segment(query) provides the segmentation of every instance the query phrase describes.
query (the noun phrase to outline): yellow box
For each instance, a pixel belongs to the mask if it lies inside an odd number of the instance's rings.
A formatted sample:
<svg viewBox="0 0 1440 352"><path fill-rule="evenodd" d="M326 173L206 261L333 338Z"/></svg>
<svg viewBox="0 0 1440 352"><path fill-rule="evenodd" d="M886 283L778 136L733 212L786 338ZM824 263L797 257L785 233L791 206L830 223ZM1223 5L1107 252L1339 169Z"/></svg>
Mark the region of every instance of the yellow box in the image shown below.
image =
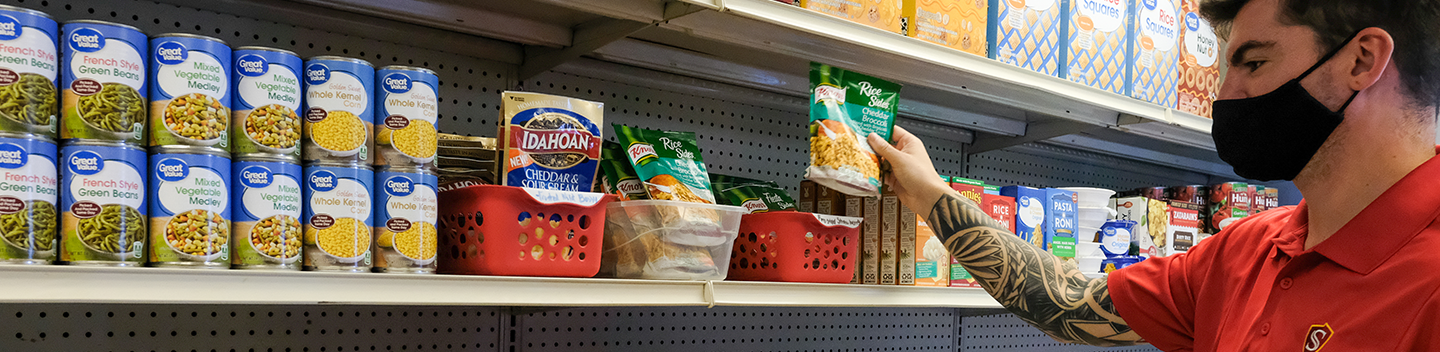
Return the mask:
<svg viewBox="0 0 1440 352"><path fill-rule="evenodd" d="M800 0L801 7L815 11L895 33L901 33L901 20L902 0Z"/></svg>
<svg viewBox="0 0 1440 352"><path fill-rule="evenodd" d="M989 43L991 57L999 61L1049 75L1058 75L1060 68L1060 35L1062 31L1060 20L1063 9L1058 0L989 0L989 22L987 36Z"/></svg>
<svg viewBox="0 0 1440 352"><path fill-rule="evenodd" d="M1174 106L1177 88L1180 35L1178 10L1180 6L1179 0L1137 0L1132 31L1133 44L1130 64L1133 72L1128 89L1132 97L1154 103L1166 107Z"/></svg>
<svg viewBox="0 0 1440 352"><path fill-rule="evenodd" d="M1199 5L1197 0L1182 0L1181 13L1181 41L1179 46L1178 79L1176 104L1171 106L1179 110L1206 117L1211 117L1211 106L1218 94L1220 83L1220 64L1219 59L1221 46L1211 24L1198 14Z"/></svg>
<svg viewBox="0 0 1440 352"><path fill-rule="evenodd" d="M909 36L977 55L986 56L988 47L986 35L988 5L986 0L904 0L902 32Z"/></svg>
<svg viewBox="0 0 1440 352"><path fill-rule="evenodd" d="M915 257L914 280L914 286L950 287L951 257L947 249L939 238L923 219L917 216L916 223Z"/></svg>
<svg viewBox="0 0 1440 352"><path fill-rule="evenodd" d="M1066 33L1065 47L1061 60L1064 66L1060 76L1071 81L1120 94L1124 94L1127 80L1127 50L1130 27L1130 0L1070 0L1065 13Z"/></svg>

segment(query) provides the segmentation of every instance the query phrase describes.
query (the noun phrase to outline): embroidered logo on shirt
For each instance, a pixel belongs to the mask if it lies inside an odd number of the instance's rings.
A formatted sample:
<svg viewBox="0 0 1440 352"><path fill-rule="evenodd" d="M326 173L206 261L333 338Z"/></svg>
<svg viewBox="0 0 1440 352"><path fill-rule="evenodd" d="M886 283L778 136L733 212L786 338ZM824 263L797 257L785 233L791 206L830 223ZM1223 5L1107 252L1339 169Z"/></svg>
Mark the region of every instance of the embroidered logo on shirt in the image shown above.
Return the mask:
<svg viewBox="0 0 1440 352"><path fill-rule="evenodd" d="M1333 334L1333 329L1327 324L1316 325L1312 325L1308 331L1304 346L1304 351L1309 352L1313 352L1320 351L1326 344Z"/></svg>

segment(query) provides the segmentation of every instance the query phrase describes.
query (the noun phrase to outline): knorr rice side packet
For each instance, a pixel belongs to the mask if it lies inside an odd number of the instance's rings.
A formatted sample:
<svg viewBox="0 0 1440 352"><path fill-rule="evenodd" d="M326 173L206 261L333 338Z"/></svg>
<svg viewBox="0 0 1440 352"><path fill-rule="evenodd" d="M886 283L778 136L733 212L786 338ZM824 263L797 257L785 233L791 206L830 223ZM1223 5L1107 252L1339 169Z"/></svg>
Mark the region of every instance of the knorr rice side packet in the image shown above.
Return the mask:
<svg viewBox="0 0 1440 352"><path fill-rule="evenodd" d="M734 186L720 191L721 197L725 199L723 203L743 207L747 213L760 213L772 211L796 210L796 202L785 190L775 185L760 183L754 183Z"/></svg>
<svg viewBox="0 0 1440 352"><path fill-rule="evenodd" d="M602 170L601 181L603 193L616 195L622 200L639 200L648 199L646 188L636 174L628 159L624 146L614 142L604 141L602 147L601 170Z"/></svg>
<svg viewBox="0 0 1440 352"><path fill-rule="evenodd" d="M812 62L810 75L812 95L810 113L811 164L806 170L806 178L846 194L858 196L878 196L880 192L880 177L881 169L878 157L865 140L872 132L889 141L899 102L900 85L865 75Z"/></svg>
<svg viewBox="0 0 1440 352"><path fill-rule="evenodd" d="M676 132L641 129L615 124L613 126L620 144L625 148L627 156L637 175L644 184L650 200L671 200L696 203L715 204L715 196L710 187L710 180L693 132Z"/></svg>

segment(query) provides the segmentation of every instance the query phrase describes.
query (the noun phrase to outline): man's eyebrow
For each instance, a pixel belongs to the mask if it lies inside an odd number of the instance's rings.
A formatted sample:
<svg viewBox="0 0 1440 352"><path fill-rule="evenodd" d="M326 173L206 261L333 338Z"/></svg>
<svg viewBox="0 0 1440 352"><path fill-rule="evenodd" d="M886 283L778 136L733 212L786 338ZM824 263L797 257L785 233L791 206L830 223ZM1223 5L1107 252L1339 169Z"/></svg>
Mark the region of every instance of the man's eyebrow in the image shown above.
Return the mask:
<svg viewBox="0 0 1440 352"><path fill-rule="evenodd" d="M1236 66L1245 56L1249 50L1273 47L1277 42L1272 41L1261 41L1251 40L1245 42L1238 46L1231 56L1229 61L1231 66Z"/></svg>

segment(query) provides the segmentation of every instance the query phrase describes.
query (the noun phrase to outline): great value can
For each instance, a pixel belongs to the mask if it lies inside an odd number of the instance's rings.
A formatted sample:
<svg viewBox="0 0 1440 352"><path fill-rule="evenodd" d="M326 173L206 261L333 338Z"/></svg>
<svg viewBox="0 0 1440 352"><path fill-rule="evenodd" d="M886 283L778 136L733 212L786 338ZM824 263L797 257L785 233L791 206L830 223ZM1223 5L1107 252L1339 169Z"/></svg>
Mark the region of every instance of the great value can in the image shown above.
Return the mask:
<svg viewBox="0 0 1440 352"><path fill-rule="evenodd" d="M301 189L302 169L294 159L281 156L255 155L236 156L232 167L233 173L232 180L233 226L231 246L232 253L231 262L233 269L274 269L299 270L303 239L300 221L302 214L302 193Z"/></svg>
<svg viewBox="0 0 1440 352"><path fill-rule="evenodd" d="M264 47L246 46L234 50L233 90L233 115L231 125L231 151L236 157L253 154L284 154L298 159L301 154L301 121L296 111L301 107L302 90L300 80L301 60L294 52Z"/></svg>
<svg viewBox="0 0 1440 352"><path fill-rule="evenodd" d="M46 13L22 8L0 5L0 117L0 131L8 132L40 134L52 139L56 137L58 124L56 113L59 107L58 96L58 66L59 54L57 44L59 28L57 22Z"/></svg>
<svg viewBox="0 0 1440 352"><path fill-rule="evenodd" d="M147 256L150 265L213 268L225 269L230 267L229 249L231 225L230 220L230 190L231 162L228 153L210 148L181 145L151 147L149 185L150 244Z"/></svg>
<svg viewBox="0 0 1440 352"><path fill-rule="evenodd" d="M437 205L437 193L438 179L435 172L425 168L415 167L395 167L391 166L376 173L375 186L375 227L376 241L375 272L433 273L436 267L437 243L436 222L438 218Z"/></svg>
<svg viewBox="0 0 1440 352"><path fill-rule="evenodd" d="M374 139L371 135L374 126L372 98L375 74L373 67L365 60L333 56L317 56L307 60L304 73L306 85L303 131L304 161L328 161L373 163Z"/></svg>
<svg viewBox="0 0 1440 352"><path fill-rule="evenodd" d="M305 247L303 258L305 270L367 272L372 268L371 248L373 240L371 230L373 226L372 215L372 184L374 180L374 173L369 165L354 163L315 163L304 167L305 177L303 223L305 227L304 241Z"/></svg>
<svg viewBox="0 0 1440 352"><path fill-rule="evenodd" d="M65 140L95 140L118 141L139 145L146 141L144 123L147 116L147 74L146 61L149 51L146 35L134 27L96 20L76 20L67 22L61 27L65 38L61 43L63 63L61 72L62 108L61 138Z"/></svg>
<svg viewBox="0 0 1440 352"><path fill-rule="evenodd" d="M56 144L47 138L36 136L29 138L12 138L0 137L0 234L3 238L4 245L0 245L0 264L49 264L55 257L58 228L56 205L58 199L57 150Z"/></svg>
<svg viewBox="0 0 1440 352"><path fill-rule="evenodd" d="M146 151L123 141L80 141L69 142L61 148L61 228L60 261L80 265L138 266L145 262L144 251L148 227L145 175L148 168Z"/></svg>
<svg viewBox="0 0 1440 352"><path fill-rule="evenodd" d="M231 49L220 39L185 33L171 33L158 35L150 39L152 58L150 62L150 95L149 146L184 145L211 147L223 151L229 151L228 123L231 117L230 75Z"/></svg>
<svg viewBox="0 0 1440 352"><path fill-rule="evenodd" d="M439 80L434 71L422 68L405 66L386 66L376 72L376 82L380 88L376 93L376 116L378 121L375 125L376 147L376 165L411 166L421 166L432 165L437 151L438 88Z"/></svg>

